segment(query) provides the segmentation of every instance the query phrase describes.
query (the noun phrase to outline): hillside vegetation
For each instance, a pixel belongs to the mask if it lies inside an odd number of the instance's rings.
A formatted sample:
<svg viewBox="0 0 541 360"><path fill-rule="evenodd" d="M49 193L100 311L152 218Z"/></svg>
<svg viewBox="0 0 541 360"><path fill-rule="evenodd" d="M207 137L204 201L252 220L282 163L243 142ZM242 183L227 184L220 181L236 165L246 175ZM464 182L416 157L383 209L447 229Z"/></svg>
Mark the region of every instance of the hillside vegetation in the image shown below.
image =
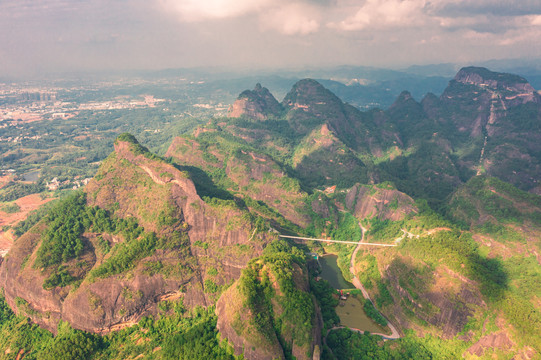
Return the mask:
<svg viewBox="0 0 541 360"><path fill-rule="evenodd" d="M47 210L32 216L15 230L19 237L0 267L0 284L3 288L1 328L4 358L51 358L63 351L72 351L74 359L133 358L163 359L176 358L318 359L367 358L396 359L532 359L541 357L541 217L539 137L541 98L523 78L479 68L463 68L439 98L430 93L420 103L404 91L389 109L363 112L343 102L314 79L299 80L280 103L261 85L242 93L231 108L230 117L214 119L191 134L175 138L163 158L152 153L129 134L122 134L115 140L115 150L104 160L92 181L85 188L59 200ZM362 300L364 311L380 324L396 327L397 339L383 342L380 337L341 328L335 308L339 302L335 289L318 277L319 267L312 254L337 254L337 264L346 280L361 284L373 302ZM285 242L279 234L391 245L383 247L317 242ZM52 332L39 330L33 322Z"/></svg>

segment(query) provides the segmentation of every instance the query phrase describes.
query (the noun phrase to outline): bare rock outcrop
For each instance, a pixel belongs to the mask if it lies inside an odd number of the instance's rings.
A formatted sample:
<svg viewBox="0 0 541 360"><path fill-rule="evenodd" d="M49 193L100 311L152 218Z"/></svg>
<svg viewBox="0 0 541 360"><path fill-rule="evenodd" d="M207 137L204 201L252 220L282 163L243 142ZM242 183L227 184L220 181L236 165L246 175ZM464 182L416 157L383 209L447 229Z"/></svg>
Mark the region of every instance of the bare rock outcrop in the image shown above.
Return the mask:
<svg viewBox="0 0 541 360"><path fill-rule="evenodd" d="M539 102L540 98L533 87L528 82L525 78L513 74L493 72L485 68L479 67L467 67L461 69L456 75L454 80L460 83L476 85L483 88L487 88L495 91L500 90L500 91L504 90L508 95L507 100L513 100L517 97L520 97L518 102L513 102L514 105L531 101Z"/></svg>
<svg viewBox="0 0 541 360"><path fill-rule="evenodd" d="M218 316L217 327L222 335L232 343L236 354L244 353L246 359L266 360L277 359L286 359L286 352L298 359L310 360L316 348L321 348L321 333L322 323L320 311L313 297L309 293L308 273L305 267L295 262L290 256L279 253L266 258L259 258L252 261L239 279L221 296L216 305L216 312ZM290 345L289 350L283 348L278 338ZM273 261L280 262L280 270L278 271Z"/></svg>
<svg viewBox="0 0 541 360"><path fill-rule="evenodd" d="M258 83L253 90L247 90L241 93L229 110L229 116L234 118L245 117L255 120L260 120L258 121L266 120L272 117L277 117L282 113L283 109L279 102L274 97L267 88L263 87Z"/></svg>
<svg viewBox="0 0 541 360"><path fill-rule="evenodd" d="M68 321L75 328L102 333L134 324L143 316L156 313L158 301L171 297L183 297L185 306L210 306L216 299L211 291L205 291L206 266L210 266L220 271L212 280L219 286L239 278L241 270L251 258L260 254L264 246L273 236L266 233L256 233L243 210L231 204L207 204L199 196L189 175L149 153L137 143L117 140L114 153L103 163L96 176L85 189L88 206L98 207L119 218L135 218L140 226L164 239L182 239L180 245L158 248L149 256L136 260L123 272L104 277L95 275L94 271L111 256L112 251L105 255L99 249L98 239L107 242L112 248L125 241L121 234L95 233L90 232L83 234L84 252L78 257L63 264L79 281L75 284L44 289L43 283L54 269L36 267L37 253L42 241L42 234L47 227L46 221L41 222L18 240L0 267L0 285L4 290L6 300L11 307L53 332L60 320ZM158 270L152 270L155 264L159 264ZM168 269L166 273L160 272L161 268Z"/></svg>
<svg viewBox="0 0 541 360"><path fill-rule="evenodd" d="M174 158L176 162L182 166L196 166L210 172L220 168L224 170L228 178L237 185L241 196L248 196L252 199L266 203L269 207L274 209L288 220L300 226L307 226L309 219L303 210L305 194L301 189L298 181L288 176L281 166L268 155L258 152L239 149L232 152L212 146L207 146L205 152L201 150L201 146L197 141L177 136L172 143L168 150L166 155Z"/></svg>
<svg viewBox="0 0 541 360"><path fill-rule="evenodd" d="M356 217L362 219L376 216L383 220L387 219L393 221L402 220L406 215L417 211L414 201L411 197L393 188L375 185L371 186L356 185L347 191L346 200L346 207L352 211Z"/></svg>

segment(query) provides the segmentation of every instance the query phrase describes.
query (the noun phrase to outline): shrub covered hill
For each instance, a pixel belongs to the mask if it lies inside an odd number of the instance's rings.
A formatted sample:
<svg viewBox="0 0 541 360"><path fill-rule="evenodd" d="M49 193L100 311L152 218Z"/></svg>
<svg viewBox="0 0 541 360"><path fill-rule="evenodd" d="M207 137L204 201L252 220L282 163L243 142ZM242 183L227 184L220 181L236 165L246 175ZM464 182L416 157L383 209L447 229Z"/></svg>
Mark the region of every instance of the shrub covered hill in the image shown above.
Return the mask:
<svg viewBox="0 0 541 360"><path fill-rule="evenodd" d="M230 117L215 119L186 136L174 138L164 158L151 153L128 134L119 135L114 150L85 189L62 198L44 217L33 217L19 227L20 236L1 265L0 358L53 358L66 352L80 359L231 359L242 356L247 359L449 359L466 358L541 359L541 245L541 97L522 77L472 67L462 69L440 97L428 93L419 103L404 91L389 109L363 112L345 103L313 79L300 80L280 103L261 85L242 93L231 107ZM344 278L362 283L376 308L365 302L365 311L379 322L392 324L400 338L383 342L380 337L337 328L341 322L334 309L338 302L327 282L314 280L318 265L307 256L308 252L335 253ZM392 244L396 247L373 247L309 242L303 245L279 239L279 234Z"/></svg>

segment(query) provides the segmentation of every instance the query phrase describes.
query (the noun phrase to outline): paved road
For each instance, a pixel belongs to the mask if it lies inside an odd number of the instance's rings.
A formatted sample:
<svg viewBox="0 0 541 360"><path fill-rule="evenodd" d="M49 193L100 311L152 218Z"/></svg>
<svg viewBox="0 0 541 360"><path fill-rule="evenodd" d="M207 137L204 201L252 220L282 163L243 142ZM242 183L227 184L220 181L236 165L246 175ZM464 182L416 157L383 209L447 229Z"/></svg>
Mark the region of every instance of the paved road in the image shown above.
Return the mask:
<svg viewBox="0 0 541 360"><path fill-rule="evenodd" d="M373 303L368 293L357 277L355 275L354 266L357 252L364 246L394 247L398 245L394 244L364 243L366 229L359 223L359 225L362 231L362 235L359 242L322 239L301 237L284 235L279 235L279 237L301 240L319 241L324 242L353 244L357 245L353 252L350 262L350 271L353 275L353 285L362 292L364 298ZM399 339L400 335L395 326L391 324L387 318L386 318L389 327L392 333L389 335L378 333L374 333L372 334L381 336L385 339ZM326 337L330 331L341 328L345 328L345 326L337 326L328 330L327 334L325 336L324 340L326 343ZM349 328L352 330L363 334L364 331L354 328ZM403 230L404 234L403 237L412 235Z"/></svg>
<svg viewBox="0 0 541 360"><path fill-rule="evenodd" d="M373 302L368 293L364 287L355 274L354 266L357 253L363 245L367 243L363 243L365 236L366 229L360 224L359 225L362 231L362 236L357 246L353 252L350 262L350 271L353 275L353 279L352 282L354 286L362 292L364 298L371 302L373 305ZM386 339L399 339L400 335L395 326L391 324L389 320L386 318L388 325L391 330L391 335L387 335L378 333L374 333L374 335L379 335ZM352 328L352 330L364 333L360 330Z"/></svg>

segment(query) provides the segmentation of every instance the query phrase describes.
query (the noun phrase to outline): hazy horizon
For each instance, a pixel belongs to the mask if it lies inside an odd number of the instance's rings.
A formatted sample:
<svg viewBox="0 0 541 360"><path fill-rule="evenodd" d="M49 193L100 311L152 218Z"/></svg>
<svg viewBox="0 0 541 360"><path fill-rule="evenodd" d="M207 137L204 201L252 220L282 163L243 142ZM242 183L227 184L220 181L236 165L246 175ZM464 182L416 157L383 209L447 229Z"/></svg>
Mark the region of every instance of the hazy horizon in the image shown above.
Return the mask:
<svg viewBox="0 0 541 360"><path fill-rule="evenodd" d="M541 38L541 2L534 0L493 1L407 0L297 0L292 2L283 0L151 0L115 1L95 0L8 0L0 3L0 77L30 77L53 73L152 70L187 68L219 68L232 71L239 70L313 68L345 65L400 69L412 65L449 63L472 64L501 59L541 59L541 45L535 40Z"/></svg>

